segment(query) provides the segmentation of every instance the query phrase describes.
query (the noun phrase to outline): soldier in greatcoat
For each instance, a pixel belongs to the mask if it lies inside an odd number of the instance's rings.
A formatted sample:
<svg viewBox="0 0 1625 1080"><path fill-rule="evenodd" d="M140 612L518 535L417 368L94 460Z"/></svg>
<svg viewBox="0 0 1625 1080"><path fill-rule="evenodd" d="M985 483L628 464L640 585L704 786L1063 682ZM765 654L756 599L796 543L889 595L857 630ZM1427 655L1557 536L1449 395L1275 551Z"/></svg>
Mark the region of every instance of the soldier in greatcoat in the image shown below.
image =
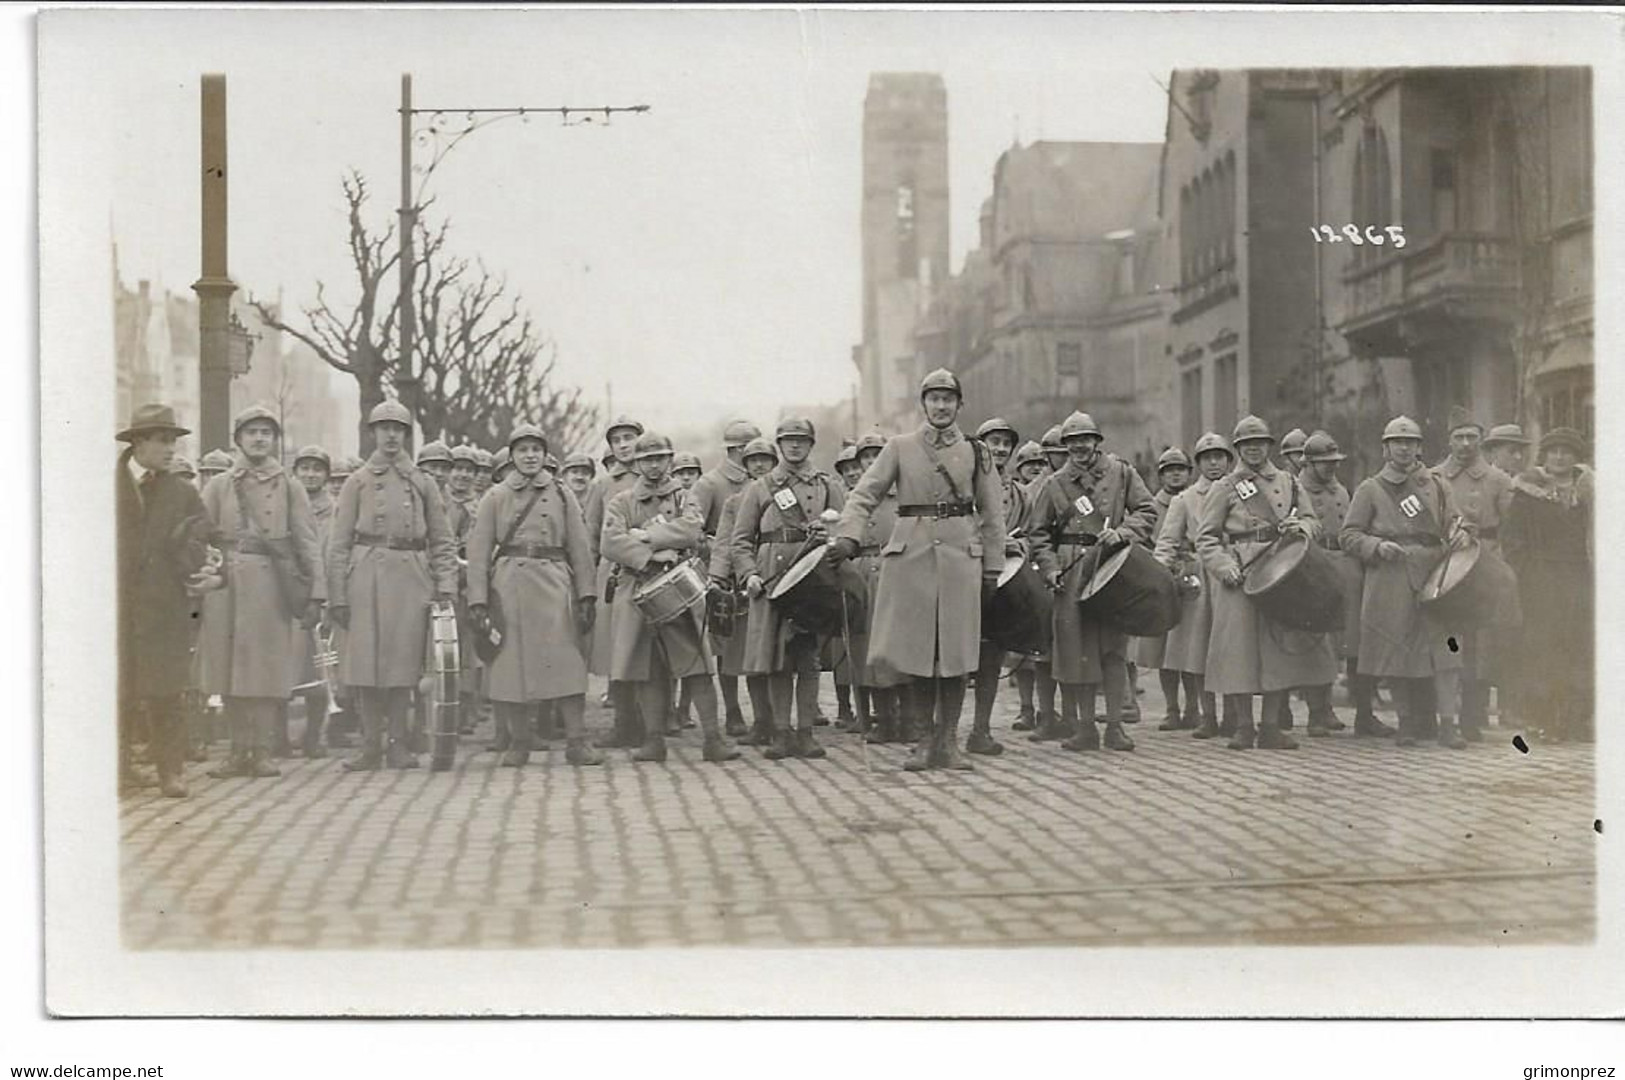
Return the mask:
<svg viewBox="0 0 1625 1080"><path fill-rule="evenodd" d="M1012 724L1012 730L1027 732L1036 728L1035 692L1036 662L1035 657L1020 657L1013 672L1019 699L1018 719ZM1036 441L1028 440L1017 450L1012 459L1015 482L1021 487L1024 508L1028 493L1039 479L1049 471L1042 449ZM1053 706L1053 687L1050 701Z"/></svg>
<svg viewBox="0 0 1625 1080"><path fill-rule="evenodd" d="M1327 432L1316 430L1304 445L1306 466L1299 479L1310 498L1321 524L1320 542L1336 566L1343 586L1344 620L1342 631L1335 636L1335 643L1356 709L1354 731L1360 737L1389 737L1395 730L1378 720L1374 711L1376 688L1375 679L1358 671L1360 623L1364 570L1360 560L1341 549L1341 531L1351 501L1348 491L1336 475L1337 464L1346 459L1334 438ZM1313 736L1344 729L1331 708L1331 686L1311 688L1308 733Z"/></svg>
<svg viewBox="0 0 1625 1080"><path fill-rule="evenodd" d="M134 763L133 741L138 723L145 726L161 792L165 797L182 798L189 794L183 777L186 738L183 696L189 685L196 624L194 619L196 587L208 563L210 520L195 488L168 471L178 437L188 434L168 405L152 404L137 408L129 425L115 437L129 446L119 456L116 479L118 647L118 778L120 794L128 794L145 785Z"/></svg>
<svg viewBox="0 0 1625 1080"><path fill-rule="evenodd" d="M826 642L823 659L825 670L832 671L837 705L837 729L844 731L862 729L867 731L870 723L867 700L863 702L860 710L854 711L854 696L864 696L857 692L861 687L861 656L856 663L848 655L841 635L834 635ZM849 492L863 473L858 461L855 441L843 440L843 444L834 461L835 473ZM852 638L853 652L858 652L858 637L850 632L847 637ZM857 712L862 711L861 721Z"/></svg>
<svg viewBox="0 0 1625 1080"><path fill-rule="evenodd" d="M1132 642L1132 654L1135 667L1156 671L1166 704L1165 717L1158 730L1194 730L1197 726L1197 701L1187 698L1183 713L1180 708L1181 671L1170 660L1167 647L1167 634L1151 637L1137 637ZM1167 447L1157 460L1158 489L1152 500L1156 510L1156 517L1151 536L1153 549L1174 500L1189 484L1191 473L1191 460L1180 447Z"/></svg>
<svg viewBox="0 0 1625 1080"><path fill-rule="evenodd" d="M698 711L704 741L702 756L708 762L735 760L740 754L720 731L716 693L711 682L711 660L704 633L704 607L696 605L672 620L657 625L649 622L633 600L637 588L698 551L703 534L698 506L669 474L674 455L669 438L651 432L638 437L633 454L639 480L611 498L605 510L600 552L622 570L621 589L616 593L610 677L634 687L646 730L644 742L633 754L633 760L658 762L666 760L666 725L675 682L684 684Z"/></svg>
<svg viewBox="0 0 1625 1080"><path fill-rule="evenodd" d="M710 586L713 591L732 591L736 585L732 574L731 530L724 527L723 516L729 499L743 490L750 478L742 461L745 447L761 437L758 427L748 421L734 420L723 431L724 459L717 467L702 475L690 492L701 513L702 525L710 549ZM712 647L716 660L725 714L726 734L736 738L747 734L739 694L739 680L744 674L745 636L742 625L727 637L711 634Z"/></svg>
<svg viewBox="0 0 1625 1080"><path fill-rule="evenodd" d="M351 771L371 771L386 763L393 768L413 768L419 763L406 744L412 694L424 670L431 602L456 599L457 555L438 487L429 475L415 467L405 445L411 426L411 414L396 401L384 401L368 415L376 446L366 464L346 481L334 518L326 555L327 581L334 622L348 631L339 676L357 698L363 726L363 751L344 766Z"/></svg>
<svg viewBox="0 0 1625 1080"><path fill-rule="evenodd" d="M1006 537L1000 476L985 445L965 437L956 423L965 399L957 375L939 368L922 379L919 396L925 421L914 431L890 439L847 500L831 552L843 559L859 553L867 519L890 491L896 491L898 521L883 549L868 650L870 663L882 663L915 680L916 707L923 713L927 700L935 705L930 738L920 742L904 767L911 771L940 767L967 769L974 767L960 752L957 736L968 676L976 670L980 659L982 605L994 590L1004 562Z"/></svg>
<svg viewBox="0 0 1625 1080"><path fill-rule="evenodd" d="M1458 406L1451 409L1448 421L1450 445L1449 456L1431 469L1451 490L1453 501L1465 520L1473 524L1485 557L1496 560L1498 567L1501 559L1500 528L1513 496L1512 478L1483 458L1481 443L1485 429L1465 410ZM1487 722L1490 686L1497 682L1491 644L1494 630L1517 625L1522 620L1514 602L1505 604L1485 626L1466 627L1462 642L1461 704L1459 722L1461 735L1467 742L1481 742ZM1516 591L1509 590L1508 601L1516 601Z"/></svg>
<svg viewBox="0 0 1625 1080"><path fill-rule="evenodd" d="M326 591L317 527L304 487L292 479L274 452L282 431L274 413L254 405L233 419L233 439L242 457L231 471L213 479L201 494L215 530L215 546L224 552L226 588L209 594L203 604L200 644L201 690L221 695L233 739L229 760L210 774L217 777L272 777L281 773L270 761L273 741L297 672L291 622L298 618L307 632L317 625ZM302 585L300 610L290 610L290 592ZM279 563L274 551L291 548L292 564Z"/></svg>
<svg viewBox="0 0 1625 1080"><path fill-rule="evenodd" d="M328 695L316 662L317 641L315 631L294 622L289 628L293 636L292 651L295 658L294 685L307 688L303 691L305 722L301 740L301 752L308 759L325 758L328 752L321 736L328 707ZM293 475L306 492L316 527L318 550L324 551L335 506L328 489L332 466L331 456L319 446L307 445L297 451L293 464ZM287 742L285 727L280 741Z"/></svg>
<svg viewBox="0 0 1625 1080"><path fill-rule="evenodd" d="M198 483L200 488L205 487L215 477L230 470L234 464L231 454L224 450L217 448L206 453L199 461L199 476Z"/></svg>
<svg viewBox="0 0 1625 1080"><path fill-rule="evenodd" d="M773 444L758 436L750 440L741 450L740 462L745 470L746 482L724 500L713 540L710 568L711 590L732 592L737 597L743 596L743 575L749 568L736 562L733 540L739 502L748 483L766 476L778 465L779 457ZM767 674L749 672L745 662L749 631L749 608L736 613L731 636L727 637L724 653L734 653L745 684L752 711L752 724L741 740L747 745L767 747L774 741L771 697ZM719 669L728 670L733 659L719 661ZM696 498L703 520L704 504Z"/></svg>
<svg viewBox="0 0 1625 1080"><path fill-rule="evenodd" d="M631 687L623 685L611 672L614 623L621 608L612 602L619 591L615 562L602 557L600 546L607 503L616 494L632 486L638 478L631 464L637 441L644 432L643 424L622 415L610 423L605 432L607 448L605 472L596 478L589 489L583 508L593 560L597 568L596 591L609 608L595 625L589 662L590 672L609 679L608 697L614 720L613 734L598 745L605 748L636 748L643 744L644 730L639 718L636 696Z"/></svg>
<svg viewBox="0 0 1625 1080"><path fill-rule="evenodd" d="M591 457L584 453L577 451L566 456L562 461L561 478L565 485L577 496L578 500L584 500L596 475L596 466Z"/></svg>
<svg viewBox="0 0 1625 1080"><path fill-rule="evenodd" d="M1295 427L1283 436L1279 445L1280 456L1284 467L1293 477L1301 477L1306 464L1306 446L1308 435L1301 427Z"/></svg>
<svg viewBox="0 0 1625 1080"><path fill-rule="evenodd" d="M777 579L800 555L826 540L830 529L822 517L826 510L841 510L846 494L838 479L814 467L809 459L816 440L815 426L807 418L789 417L778 423L775 439L782 460L764 477L751 481L741 494L733 532L735 571L743 581L750 603L745 652L745 672L767 677L771 705L772 743L763 755L773 761L789 757L820 758L826 753L812 734L817 712L821 641L818 635L781 616L768 598L769 582Z"/></svg>
<svg viewBox="0 0 1625 1080"><path fill-rule="evenodd" d="M1436 704L1441 715L1437 732L1438 743L1458 749L1466 746L1454 723L1462 662L1459 647L1464 628L1442 625L1420 606L1418 592L1449 546L1464 546L1475 527L1461 520L1449 488L1421 462L1421 429L1412 419L1401 416L1389 422L1382 436L1386 462L1377 474L1361 482L1354 494L1341 531L1342 548L1364 564L1358 671L1396 684L1400 701L1399 746L1415 745L1425 728L1426 718Z"/></svg>
<svg viewBox="0 0 1625 1080"><path fill-rule="evenodd" d="M483 499L485 493L489 491L494 482L494 455L485 449L476 447L477 467L474 482L474 487L476 499Z"/></svg>
<svg viewBox="0 0 1625 1080"><path fill-rule="evenodd" d="M701 680L690 678L679 681L680 690L676 708L669 713L667 735L680 735L683 729L696 726L693 718L694 697ZM693 488L703 473L703 466L698 456L691 452L675 452L672 458L670 476L676 481L685 497ZM699 566L709 567L710 547L709 537L702 533L700 543L694 550ZM715 688L708 677L706 682L715 696ZM711 654L713 667L715 663L714 649Z"/></svg>
<svg viewBox="0 0 1625 1080"><path fill-rule="evenodd" d="M851 628L852 649L857 661L860 703L864 703L872 722L866 737L869 742L877 744L915 741L916 713L910 678L872 656L869 644L872 633L880 572L884 561L883 550L894 531L898 517L895 489L885 494L867 517L858 551L851 562L863 584L865 616L861 626ZM876 432L861 436L855 446L861 476L878 458L888 439Z"/></svg>
<svg viewBox="0 0 1625 1080"><path fill-rule="evenodd" d="M506 446L500 448L492 454L492 467L491 472L492 486L501 483L507 474L512 471L511 458Z"/></svg>
<svg viewBox="0 0 1625 1080"><path fill-rule="evenodd" d="M441 440L436 439L424 444L417 454L417 466L432 477L441 490L443 500L454 461L449 446Z"/></svg>
<svg viewBox="0 0 1625 1080"><path fill-rule="evenodd" d="M999 477L1002 496L1000 508L1005 530L1005 557L1017 556L1026 557L1028 549L1021 538L1027 511L1026 493L1015 474L1011 459L1020 440L1019 433L1008 421L995 416L977 428L977 438L986 446ZM975 680L972 731L966 743L966 752L991 756L1002 754L1004 747L991 735L991 718L1006 656L1004 649L984 637L981 642Z"/></svg>
<svg viewBox="0 0 1625 1080"><path fill-rule="evenodd" d="M1104 691L1106 719L1105 747L1115 750L1133 750L1134 744L1122 728L1125 701L1130 691L1126 669L1127 635L1080 611L1079 598L1096 560L1090 555L1129 542L1150 543L1156 514L1153 498L1137 472L1129 464L1100 449L1104 437L1092 417L1079 411L1062 424L1061 439L1068 452L1067 465L1044 480L1033 497L1027 527L1038 566L1056 595L1053 618L1052 667L1066 706L1077 709L1077 732L1062 743L1067 750L1098 750L1103 742L1096 726L1095 697L1098 689Z"/></svg>
<svg viewBox="0 0 1625 1080"><path fill-rule="evenodd" d="M1058 690L1050 655L1035 658L1032 666L1036 701L1036 718L1028 740L1035 741L1064 740L1078 734L1077 705L1074 699L1070 704L1063 698L1059 712L1055 709ZM1047 467L1040 475L1028 483L1027 492L1029 504L1046 477L1065 468L1068 458L1067 450L1061 443L1061 424L1056 424L1046 431L1040 440L1040 453Z"/></svg>
<svg viewBox="0 0 1625 1080"><path fill-rule="evenodd" d="M1180 620L1165 637L1163 667L1178 670L1186 701L1180 725L1194 727L1194 737L1204 740L1221 734L1215 695L1204 686L1213 616L1211 599L1216 584L1197 554L1196 541L1207 496L1216 482L1231 471L1236 457L1227 439L1217 432L1205 432L1196 442L1193 448L1198 473L1196 481L1173 497L1159 529L1154 551L1155 557L1177 577L1182 605Z"/></svg>
<svg viewBox="0 0 1625 1080"><path fill-rule="evenodd" d="M1236 715L1236 732L1228 745L1233 749L1296 749L1298 742L1280 728L1292 688L1329 684L1335 677L1336 659L1328 637L1283 627L1267 617L1241 589L1245 570L1283 534L1300 534L1315 542L1321 528L1308 494L1290 473L1268 460L1273 437L1264 421L1251 415L1237 423L1231 441L1240 460L1234 472L1216 481L1206 497L1196 539L1197 550L1215 584L1212 597L1213 618L1206 674L1207 687L1225 699L1226 709ZM1263 695L1260 724L1254 728L1252 696Z"/></svg>
<svg viewBox="0 0 1625 1080"><path fill-rule="evenodd" d="M503 621L499 651L486 670L486 691L510 740L500 764L515 767L526 764L533 745L529 710L543 702L562 715L567 740L566 760L573 765L598 765L602 760L586 739L584 712L588 676L584 649L596 617L595 579L584 520L575 495L543 469L547 440L540 427L521 423L510 435L509 447L514 470L479 503L468 539L468 618L482 631L489 626L491 593L499 595Z"/></svg>

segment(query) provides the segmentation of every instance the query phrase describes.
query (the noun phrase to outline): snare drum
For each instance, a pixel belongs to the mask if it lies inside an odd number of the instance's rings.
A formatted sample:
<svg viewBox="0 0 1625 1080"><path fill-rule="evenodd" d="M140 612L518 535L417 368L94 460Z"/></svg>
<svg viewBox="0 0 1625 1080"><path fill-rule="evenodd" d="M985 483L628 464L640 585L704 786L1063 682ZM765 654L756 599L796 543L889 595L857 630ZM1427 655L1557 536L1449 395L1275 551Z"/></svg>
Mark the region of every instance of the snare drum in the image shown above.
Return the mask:
<svg viewBox="0 0 1625 1080"><path fill-rule="evenodd" d="M1265 615L1282 626L1311 633L1328 633L1344 628L1344 579L1334 560L1320 547L1301 535L1282 535L1246 569L1243 592Z"/></svg>
<svg viewBox="0 0 1625 1080"><path fill-rule="evenodd" d="M680 617L705 601L707 594L706 579L693 561L683 561L672 566L655 577L637 586L630 600L650 625L662 625Z"/></svg>
<svg viewBox="0 0 1625 1080"><path fill-rule="evenodd" d="M1040 656L1049 651L1052 627L1053 598L1034 565L1021 555L1008 556L998 581L997 589L983 613L983 637L1006 651L1025 655Z"/></svg>
<svg viewBox="0 0 1625 1080"><path fill-rule="evenodd" d="M802 555L775 583L768 597L783 617L805 631L820 636L831 636L841 633L843 613L842 590L846 592L845 614L859 633L866 624L866 607L861 581L851 567L826 558L827 546L820 544Z"/></svg>
<svg viewBox="0 0 1625 1080"><path fill-rule="evenodd" d="M1154 637L1167 633L1178 623L1182 609L1174 576L1142 546L1136 543L1128 543L1112 552L1099 548L1094 570L1082 589L1078 602L1087 615L1131 636Z"/></svg>

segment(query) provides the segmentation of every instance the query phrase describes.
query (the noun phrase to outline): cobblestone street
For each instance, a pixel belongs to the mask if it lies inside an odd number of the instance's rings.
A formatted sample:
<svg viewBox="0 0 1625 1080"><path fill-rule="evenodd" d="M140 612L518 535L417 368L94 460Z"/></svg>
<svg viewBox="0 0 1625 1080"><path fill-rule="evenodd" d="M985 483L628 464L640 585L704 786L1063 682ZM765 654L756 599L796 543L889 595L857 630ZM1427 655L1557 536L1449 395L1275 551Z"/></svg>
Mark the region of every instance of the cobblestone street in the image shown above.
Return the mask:
<svg viewBox="0 0 1625 1080"><path fill-rule="evenodd" d="M856 737L821 728L827 761L769 763L754 748L725 766L700 763L698 731L685 732L666 765L634 764L620 751L601 769L566 766L560 742L522 770L502 769L469 738L454 770L345 775L337 759L282 761L282 780L211 780L189 765L194 798L176 801L145 794L121 802L123 930L129 948L638 946L643 945L880 945L1579 942L1594 931L1593 747L1537 745L1522 754L1503 728L1463 753L1339 735L1309 740L1296 752L1230 752L1219 743L1154 730L1163 702L1148 676L1135 753L1072 754L1009 731L1017 697L1003 689L994 727L1007 752L967 773L903 773L903 747L870 748L867 768ZM592 704L588 722L601 731L608 719Z"/></svg>

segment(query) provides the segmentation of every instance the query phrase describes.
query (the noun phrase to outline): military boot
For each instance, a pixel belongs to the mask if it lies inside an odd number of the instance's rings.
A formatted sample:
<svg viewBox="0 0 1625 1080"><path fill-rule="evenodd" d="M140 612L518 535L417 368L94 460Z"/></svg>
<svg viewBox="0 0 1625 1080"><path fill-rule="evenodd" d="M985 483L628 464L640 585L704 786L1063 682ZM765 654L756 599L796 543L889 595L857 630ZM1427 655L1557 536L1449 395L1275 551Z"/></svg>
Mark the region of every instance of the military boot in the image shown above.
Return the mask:
<svg viewBox="0 0 1625 1080"><path fill-rule="evenodd" d="M724 732L729 738L739 739L745 736L749 730L744 720L742 710L736 705L727 705Z"/></svg>
<svg viewBox="0 0 1625 1080"><path fill-rule="evenodd" d="M1066 737L1066 732L1060 720L1058 713L1051 711L1039 711L1036 730L1029 736L1029 740L1035 742L1060 740Z"/></svg>
<svg viewBox="0 0 1625 1080"><path fill-rule="evenodd" d="M1031 731L1036 729L1036 718L1033 706L1025 704L1020 707L1018 717L1012 725L1012 731Z"/></svg>
<svg viewBox="0 0 1625 1080"><path fill-rule="evenodd" d="M583 709L578 706L573 708L566 705L561 707L567 739L566 762L574 766L596 766L603 764L603 757L592 746L586 736Z"/></svg>
<svg viewBox="0 0 1625 1080"><path fill-rule="evenodd" d="M1204 714L1193 732L1193 737L1199 739L1210 739L1218 737L1221 732L1216 716Z"/></svg>
<svg viewBox="0 0 1625 1080"><path fill-rule="evenodd" d="M1228 748L1235 750L1252 750L1257 742L1257 732L1254 726L1250 703L1246 709L1238 709L1231 713L1235 721L1234 733L1227 745Z"/></svg>
<svg viewBox="0 0 1625 1080"><path fill-rule="evenodd" d="M343 769L350 772L365 771L375 771L383 765L383 726L380 718L364 710L360 716L362 731L362 746L360 754L343 762Z"/></svg>
<svg viewBox="0 0 1625 1080"><path fill-rule="evenodd" d="M827 757L827 752L817 741L811 728L804 727L796 730L794 743L795 753L798 758L813 760Z"/></svg>
<svg viewBox="0 0 1625 1080"><path fill-rule="evenodd" d="M643 742L632 754L632 760L638 762L653 762L658 763L667 761L666 737L659 726L655 726Z"/></svg>
<svg viewBox="0 0 1625 1080"><path fill-rule="evenodd" d="M1135 743L1123 729L1121 721L1108 721L1103 741L1105 748L1116 751L1132 751L1135 747Z"/></svg>
<svg viewBox="0 0 1625 1080"><path fill-rule="evenodd" d="M934 741L930 734L925 734L915 745L909 756L905 761L903 767L905 771L915 772L928 770L933 767L935 754L933 745Z"/></svg>
<svg viewBox="0 0 1625 1080"><path fill-rule="evenodd" d="M500 761L500 766L518 768L528 763L532 747L533 721L522 710L515 708L510 723L513 730L513 736L511 746L503 755Z"/></svg>
<svg viewBox="0 0 1625 1080"><path fill-rule="evenodd" d="M1256 737L1256 746L1261 749L1273 749L1290 750L1299 748L1297 740L1280 729L1279 723L1266 718L1261 724Z"/></svg>
<svg viewBox="0 0 1625 1080"><path fill-rule="evenodd" d="M1458 727L1456 719L1445 715L1439 720L1437 741L1440 746L1458 750L1467 748L1467 742Z"/></svg>
<svg viewBox="0 0 1625 1080"><path fill-rule="evenodd" d="M702 757L704 761L717 763L735 760L741 757L741 752L735 745L723 736L707 736L704 741L702 751Z"/></svg>
<svg viewBox="0 0 1625 1080"><path fill-rule="evenodd" d="M1354 723L1354 734L1358 737L1391 737L1396 734L1395 729L1379 720L1374 713L1369 712L1362 714L1357 714Z"/></svg>
<svg viewBox="0 0 1625 1080"><path fill-rule="evenodd" d="M1099 732L1094 716L1086 714L1077 722L1075 733L1061 744L1063 748L1071 751L1082 752L1098 751L1101 747Z"/></svg>
<svg viewBox="0 0 1625 1080"><path fill-rule="evenodd" d="M788 725L779 725L776 721L770 726L766 748L762 755L768 760L777 761L793 757L795 752L793 733Z"/></svg>
<svg viewBox="0 0 1625 1080"><path fill-rule="evenodd" d="M973 762L961 752L957 738L958 718L950 718L940 722L937 737L934 741L935 762L938 766L959 771L972 771L975 767Z"/></svg>

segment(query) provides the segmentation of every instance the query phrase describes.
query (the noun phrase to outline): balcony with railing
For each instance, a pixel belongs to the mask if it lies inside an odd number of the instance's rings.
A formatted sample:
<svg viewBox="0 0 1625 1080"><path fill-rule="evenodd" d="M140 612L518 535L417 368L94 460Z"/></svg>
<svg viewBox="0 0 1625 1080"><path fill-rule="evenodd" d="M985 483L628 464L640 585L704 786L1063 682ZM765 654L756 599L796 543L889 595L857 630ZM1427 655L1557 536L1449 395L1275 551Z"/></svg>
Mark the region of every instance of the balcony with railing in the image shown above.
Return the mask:
<svg viewBox="0 0 1625 1080"><path fill-rule="evenodd" d="M1355 263L1344 272L1344 316L1338 327L1345 337L1380 347L1403 342L1431 321L1485 320L1511 323L1519 285L1518 250L1507 236L1475 233L1447 233L1421 244L1402 249L1389 249L1383 255Z"/></svg>

